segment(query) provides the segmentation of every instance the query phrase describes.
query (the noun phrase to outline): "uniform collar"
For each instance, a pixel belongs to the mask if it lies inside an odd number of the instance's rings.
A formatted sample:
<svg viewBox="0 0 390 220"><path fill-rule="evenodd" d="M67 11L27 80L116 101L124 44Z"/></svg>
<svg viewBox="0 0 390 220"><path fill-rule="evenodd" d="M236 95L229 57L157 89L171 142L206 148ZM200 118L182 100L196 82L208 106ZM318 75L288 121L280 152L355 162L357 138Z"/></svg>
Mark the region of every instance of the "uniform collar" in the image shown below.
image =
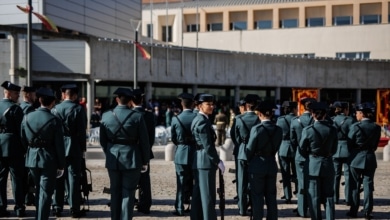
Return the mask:
<svg viewBox="0 0 390 220"><path fill-rule="evenodd" d="M204 113L200 111L199 110L199 114L200 114L204 116L208 119L209 119L208 115L207 115Z"/></svg>

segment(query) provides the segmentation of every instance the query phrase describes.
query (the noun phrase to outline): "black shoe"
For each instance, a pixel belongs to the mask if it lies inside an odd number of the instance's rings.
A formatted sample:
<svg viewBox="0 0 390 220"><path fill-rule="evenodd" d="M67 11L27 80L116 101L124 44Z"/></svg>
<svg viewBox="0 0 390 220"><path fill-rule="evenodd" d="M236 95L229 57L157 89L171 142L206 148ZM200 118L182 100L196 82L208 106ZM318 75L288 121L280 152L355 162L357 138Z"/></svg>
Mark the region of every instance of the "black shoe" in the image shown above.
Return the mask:
<svg viewBox="0 0 390 220"><path fill-rule="evenodd" d="M171 213L174 215L179 216L184 216L184 214L177 211Z"/></svg>
<svg viewBox="0 0 390 220"><path fill-rule="evenodd" d="M61 209L57 208L53 208L52 212L53 214L53 216L57 217L61 217L62 216L61 211Z"/></svg>
<svg viewBox="0 0 390 220"><path fill-rule="evenodd" d="M9 217L10 216L10 212L6 211L7 210L4 210L0 211L0 217Z"/></svg>
<svg viewBox="0 0 390 220"><path fill-rule="evenodd" d="M233 199L233 200L238 201L238 196L235 196Z"/></svg>
<svg viewBox="0 0 390 220"><path fill-rule="evenodd" d="M346 213L346 217L347 216L351 218L357 218L357 214L354 214L349 211L349 212Z"/></svg>
<svg viewBox="0 0 390 220"><path fill-rule="evenodd" d="M25 217L26 213L25 215L25 210L21 209L17 209L19 210L15 210L16 216L19 217Z"/></svg>
<svg viewBox="0 0 390 220"><path fill-rule="evenodd" d="M292 204L292 203L291 199L286 199L285 202L287 204Z"/></svg>
<svg viewBox="0 0 390 220"><path fill-rule="evenodd" d="M281 199L286 199L286 197L284 196L282 196Z"/></svg>
<svg viewBox="0 0 390 220"><path fill-rule="evenodd" d="M71 217L74 218L78 218L86 216L86 214L84 210L79 210L81 211L73 212L72 210L71 215Z"/></svg>
<svg viewBox="0 0 390 220"><path fill-rule="evenodd" d="M144 214L150 214L150 210L137 209L139 210L137 211L140 212Z"/></svg>
<svg viewBox="0 0 390 220"><path fill-rule="evenodd" d="M364 218L367 219L373 219L375 218L371 215L372 214L367 212L364 214Z"/></svg>
<svg viewBox="0 0 390 220"><path fill-rule="evenodd" d="M293 209L292 212L294 213L298 213L298 209L296 208L297 209Z"/></svg>

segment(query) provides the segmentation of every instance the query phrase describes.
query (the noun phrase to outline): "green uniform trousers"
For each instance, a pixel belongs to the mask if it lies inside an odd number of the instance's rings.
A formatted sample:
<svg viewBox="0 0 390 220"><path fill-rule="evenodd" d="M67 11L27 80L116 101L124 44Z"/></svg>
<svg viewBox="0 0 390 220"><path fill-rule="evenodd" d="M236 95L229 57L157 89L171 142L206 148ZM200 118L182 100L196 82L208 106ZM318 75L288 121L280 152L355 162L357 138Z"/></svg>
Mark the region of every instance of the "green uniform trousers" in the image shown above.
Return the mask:
<svg viewBox="0 0 390 220"><path fill-rule="evenodd" d="M40 220L49 219L50 215L50 210L51 198L53 194L55 186L56 178L56 171L55 167L48 167L43 169L41 168L30 168L30 172L34 180L36 189L35 199L36 209L36 213L35 217Z"/></svg>
<svg viewBox="0 0 390 220"><path fill-rule="evenodd" d="M184 202L188 197L189 199L189 194L192 193L188 190L192 190L192 184L193 180L192 173L192 169L191 165L189 165L175 164L176 174L176 185L177 187L176 192L175 209L178 213L183 214L185 210L184 206Z"/></svg>

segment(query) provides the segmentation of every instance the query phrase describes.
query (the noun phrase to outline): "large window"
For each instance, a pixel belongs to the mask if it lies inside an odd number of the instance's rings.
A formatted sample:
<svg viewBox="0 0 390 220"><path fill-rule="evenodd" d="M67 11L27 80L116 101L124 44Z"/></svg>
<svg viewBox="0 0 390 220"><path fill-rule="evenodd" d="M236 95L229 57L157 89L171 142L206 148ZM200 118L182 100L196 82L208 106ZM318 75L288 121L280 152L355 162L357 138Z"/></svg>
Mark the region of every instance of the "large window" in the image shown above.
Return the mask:
<svg viewBox="0 0 390 220"><path fill-rule="evenodd" d="M147 24L147 37L152 37L153 35L153 24Z"/></svg>
<svg viewBox="0 0 390 220"><path fill-rule="evenodd" d="M298 19L283 19L285 20L281 20L279 25L281 29L282 28L291 28L298 27Z"/></svg>
<svg viewBox="0 0 390 220"><path fill-rule="evenodd" d="M272 20L260 20L256 22L255 21L254 27L255 25L255 29L272 29Z"/></svg>
<svg viewBox="0 0 390 220"><path fill-rule="evenodd" d="M353 17L351 16L336 16L338 17L333 17L333 21L332 22L334 26L348 25L352 25L353 19Z"/></svg>
<svg viewBox="0 0 390 220"><path fill-rule="evenodd" d="M230 30L247 30L247 22L243 21L237 21L239 22L234 22L230 23Z"/></svg>
<svg viewBox="0 0 390 220"><path fill-rule="evenodd" d="M199 23L198 25L196 24L189 24L191 25L187 25L187 32L197 32L199 29Z"/></svg>
<svg viewBox="0 0 390 220"><path fill-rule="evenodd" d="M324 26L324 18L320 17L322 18L310 18L306 19L306 27L313 27Z"/></svg>
<svg viewBox="0 0 390 220"><path fill-rule="evenodd" d="M357 59L369 59L370 57L370 52L344 52L342 53L336 53L336 57L338 58L342 58Z"/></svg>
<svg viewBox="0 0 390 220"><path fill-rule="evenodd" d="M377 24L381 23L381 15L364 15L360 16L360 24Z"/></svg>
<svg viewBox="0 0 390 220"><path fill-rule="evenodd" d="M207 31L221 31L223 30L223 26L222 23L210 23L212 24L208 24L207 27Z"/></svg>
<svg viewBox="0 0 390 220"><path fill-rule="evenodd" d="M162 41L168 42L172 42L172 26L162 26Z"/></svg>

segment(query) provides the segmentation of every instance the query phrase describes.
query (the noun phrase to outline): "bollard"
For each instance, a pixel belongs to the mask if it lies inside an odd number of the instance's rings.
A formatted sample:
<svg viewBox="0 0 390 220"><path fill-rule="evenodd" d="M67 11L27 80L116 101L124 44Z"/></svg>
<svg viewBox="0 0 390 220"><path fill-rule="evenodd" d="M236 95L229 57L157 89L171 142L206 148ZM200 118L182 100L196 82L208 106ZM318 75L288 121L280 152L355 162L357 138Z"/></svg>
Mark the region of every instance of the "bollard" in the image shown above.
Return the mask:
<svg viewBox="0 0 390 220"><path fill-rule="evenodd" d="M232 161L233 159L233 143L231 139L232 138L228 138L224 141L226 142L220 147L220 159L223 161Z"/></svg>
<svg viewBox="0 0 390 220"><path fill-rule="evenodd" d="M390 161L390 140L387 145L383 148L383 161Z"/></svg>
<svg viewBox="0 0 390 220"><path fill-rule="evenodd" d="M165 150L165 161L172 161L174 160L174 156L176 147L173 143L170 143L166 145Z"/></svg>

